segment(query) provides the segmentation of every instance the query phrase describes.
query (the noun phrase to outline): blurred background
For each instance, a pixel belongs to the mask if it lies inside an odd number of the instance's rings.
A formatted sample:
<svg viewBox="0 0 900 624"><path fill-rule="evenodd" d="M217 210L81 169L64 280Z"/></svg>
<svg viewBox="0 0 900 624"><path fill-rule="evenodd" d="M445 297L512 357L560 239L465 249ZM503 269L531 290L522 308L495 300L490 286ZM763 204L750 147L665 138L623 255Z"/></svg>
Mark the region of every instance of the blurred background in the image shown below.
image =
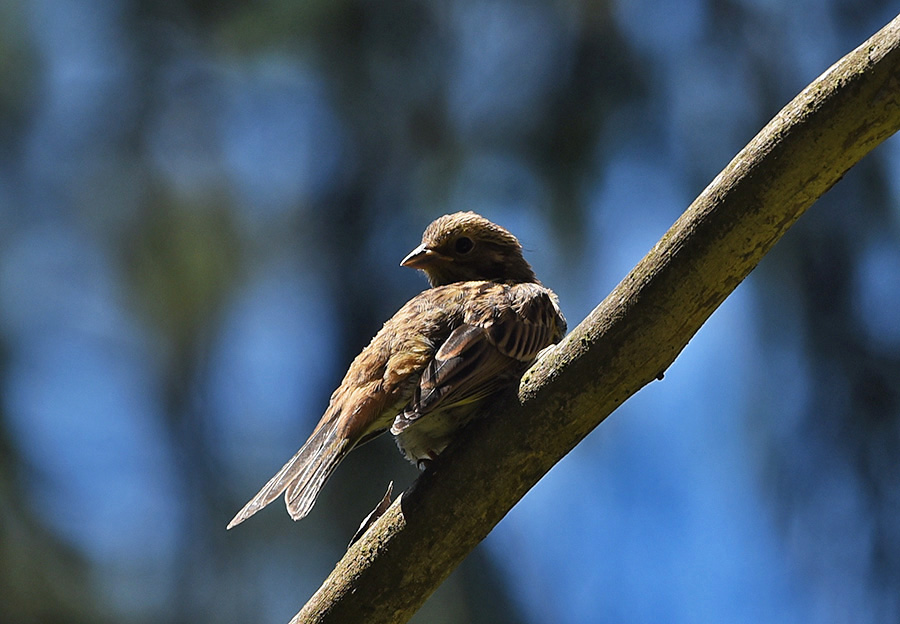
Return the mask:
<svg viewBox="0 0 900 624"><path fill-rule="evenodd" d="M325 578L391 478L405 488L417 474L386 438L355 451L330 482L311 517L295 525L279 503L229 533L224 525L304 441L352 358L396 309L427 283L398 263L433 217L460 209L475 209L518 234L541 279L558 293L571 327L580 321L630 269L742 146L800 89L895 16L896 4L863 0L407 1L284 1L9 0L0 4L0 619L4 622L287 622ZM624 405L541 481L421 609L417 623L751 622L882 623L900 618L900 142L893 138L870 155L812 209L714 315L667 373Z"/></svg>

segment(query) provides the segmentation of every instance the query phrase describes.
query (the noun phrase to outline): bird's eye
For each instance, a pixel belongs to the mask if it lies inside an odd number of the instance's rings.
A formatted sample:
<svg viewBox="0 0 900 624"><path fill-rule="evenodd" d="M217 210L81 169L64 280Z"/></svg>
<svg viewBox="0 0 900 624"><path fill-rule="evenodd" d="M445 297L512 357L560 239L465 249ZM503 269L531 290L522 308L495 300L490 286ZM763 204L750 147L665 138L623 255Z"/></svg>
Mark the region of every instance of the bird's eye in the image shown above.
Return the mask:
<svg viewBox="0 0 900 624"><path fill-rule="evenodd" d="M475 246L473 240L468 237L464 236L459 238L455 241L454 246L456 252L462 254L466 254L470 252Z"/></svg>

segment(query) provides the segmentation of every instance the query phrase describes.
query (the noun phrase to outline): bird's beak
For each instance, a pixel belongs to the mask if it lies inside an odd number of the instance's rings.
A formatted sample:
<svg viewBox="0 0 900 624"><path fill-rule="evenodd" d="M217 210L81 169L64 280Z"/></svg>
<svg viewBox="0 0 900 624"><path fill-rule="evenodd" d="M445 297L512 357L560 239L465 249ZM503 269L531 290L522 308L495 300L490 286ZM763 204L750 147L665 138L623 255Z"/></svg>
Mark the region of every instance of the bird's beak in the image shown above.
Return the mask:
<svg viewBox="0 0 900 624"><path fill-rule="evenodd" d="M401 261L400 265L404 267L423 269L428 266L439 260L450 260L446 256L442 255L427 247L422 243L414 249Z"/></svg>

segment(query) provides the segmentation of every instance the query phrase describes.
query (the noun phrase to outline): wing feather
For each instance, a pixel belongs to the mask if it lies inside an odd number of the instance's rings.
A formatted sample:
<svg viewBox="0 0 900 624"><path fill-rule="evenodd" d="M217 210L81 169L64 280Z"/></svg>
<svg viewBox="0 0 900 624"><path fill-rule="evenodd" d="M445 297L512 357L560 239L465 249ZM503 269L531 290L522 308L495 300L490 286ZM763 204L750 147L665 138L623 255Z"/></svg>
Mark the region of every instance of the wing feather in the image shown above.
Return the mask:
<svg viewBox="0 0 900 624"><path fill-rule="evenodd" d="M533 284L509 287L493 284L483 286L493 290L489 306L483 301L477 301L482 307L475 307L464 322L453 330L424 368L413 396L408 406L394 421L391 431L394 435L399 434L425 415L436 410L444 410L480 400L496 391L518 377L545 347L560 339L564 330L564 321L554 302L543 287ZM497 289L504 289L498 301Z"/></svg>

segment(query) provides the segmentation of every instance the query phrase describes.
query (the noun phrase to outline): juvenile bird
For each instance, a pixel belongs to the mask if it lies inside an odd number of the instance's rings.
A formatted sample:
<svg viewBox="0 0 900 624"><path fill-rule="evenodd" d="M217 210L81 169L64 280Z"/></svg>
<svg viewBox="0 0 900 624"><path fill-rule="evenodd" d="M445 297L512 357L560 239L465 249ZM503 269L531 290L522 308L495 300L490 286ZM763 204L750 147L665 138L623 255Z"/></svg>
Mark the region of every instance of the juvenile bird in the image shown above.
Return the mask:
<svg viewBox="0 0 900 624"><path fill-rule="evenodd" d="M446 448L456 432L471 420L479 401L517 381L542 349L561 340L567 327L554 293L542 285L523 256L521 244L510 232L471 211L441 216L426 228L420 245L405 257L400 265L423 270L432 287L411 299L389 320L351 364L340 386L333 392L327 409L305 444L228 524L230 530L284 493L287 510L295 521L308 515L324 483L350 450L389 430L406 457L421 468Z"/></svg>

